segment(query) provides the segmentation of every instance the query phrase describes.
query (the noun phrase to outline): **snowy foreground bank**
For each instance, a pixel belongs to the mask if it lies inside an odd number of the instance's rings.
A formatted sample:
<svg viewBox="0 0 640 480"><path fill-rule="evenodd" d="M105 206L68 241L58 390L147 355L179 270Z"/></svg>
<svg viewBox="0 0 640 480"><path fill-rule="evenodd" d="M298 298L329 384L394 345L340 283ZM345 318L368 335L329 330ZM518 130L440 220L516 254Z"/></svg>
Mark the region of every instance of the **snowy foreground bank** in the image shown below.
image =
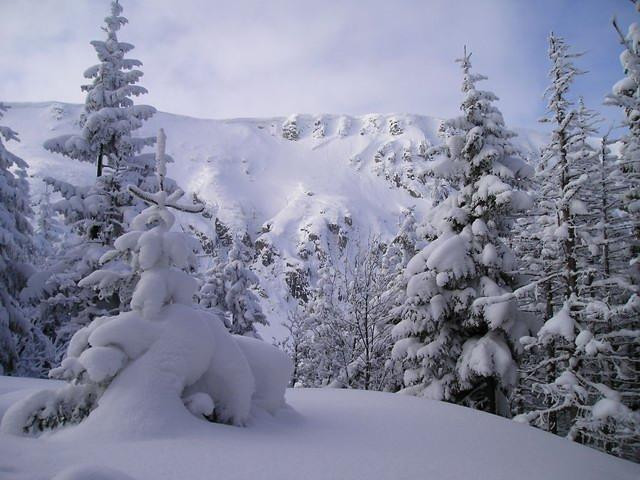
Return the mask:
<svg viewBox="0 0 640 480"><path fill-rule="evenodd" d="M258 479L394 479L510 479L578 479L637 480L640 476L640 465L618 459L515 422L457 406L397 395L350 390L295 389L287 392L288 407L273 417L265 413L256 415L247 429L203 422L187 431L167 431L163 436L137 440L92 432L80 434L74 426L49 437L31 438L0 435L0 480L76 479L93 480L131 478L138 480ZM34 389L56 388L56 381L0 377L0 416L13 401ZM77 470L80 465L94 466L94 473L109 467L129 476L66 475L59 472Z"/></svg>

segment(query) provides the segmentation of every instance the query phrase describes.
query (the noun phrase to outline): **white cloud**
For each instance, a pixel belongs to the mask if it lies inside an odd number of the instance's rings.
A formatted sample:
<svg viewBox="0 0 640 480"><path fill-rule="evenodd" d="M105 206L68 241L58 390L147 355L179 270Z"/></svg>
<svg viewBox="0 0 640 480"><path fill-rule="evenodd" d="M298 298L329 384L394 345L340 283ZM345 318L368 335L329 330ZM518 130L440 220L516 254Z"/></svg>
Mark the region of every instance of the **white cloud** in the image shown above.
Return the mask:
<svg viewBox="0 0 640 480"><path fill-rule="evenodd" d="M466 43L472 50L475 69L490 76L486 86L501 97L500 105L508 121L530 126L543 109L540 96L546 80L545 36L552 23L545 7L563 2L536 2L536 6L509 0L453 2L443 0L425 1L268 1L213 2L202 0L121 0L131 24L123 29L119 38L137 45L132 55L144 62L143 84L151 92L143 101L174 113L213 117L284 115L293 112L333 112L404 111L444 116L456 114L459 100L460 72L454 61ZM99 29L102 18L108 13L108 2L65 0L21 0L17 2L1 1L3 54L0 58L0 98L11 100L52 100L81 102L82 72L96 60L88 41L102 36Z"/></svg>

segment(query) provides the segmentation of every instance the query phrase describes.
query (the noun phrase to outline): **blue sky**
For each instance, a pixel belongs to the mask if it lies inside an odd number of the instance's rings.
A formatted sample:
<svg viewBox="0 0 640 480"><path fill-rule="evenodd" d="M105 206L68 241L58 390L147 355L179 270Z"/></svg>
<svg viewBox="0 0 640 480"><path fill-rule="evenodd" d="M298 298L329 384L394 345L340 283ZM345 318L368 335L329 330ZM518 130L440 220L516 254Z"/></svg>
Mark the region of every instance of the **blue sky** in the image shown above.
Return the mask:
<svg viewBox="0 0 640 480"><path fill-rule="evenodd" d="M119 39L137 45L131 55L144 63L142 84L151 92L140 101L174 113L211 118L284 115L296 112L323 113L411 112L446 117L458 114L460 73L455 61L465 44L472 50L475 70L490 77L483 85L501 97L499 104L510 126L540 128L535 121L544 113L543 91L547 83L547 35L552 30L585 54L577 63L589 73L576 82L575 95L583 95L588 105L606 114L608 123L618 116L615 109L601 106L603 97L622 75L618 59L621 48L609 20L615 14L625 29L637 17L629 0L415 0L232 1L182 0L120 0L131 23L122 30ZM82 72L96 61L90 40L104 37L99 27L108 11L108 0L0 0L0 15L4 23L0 35L0 99L7 101L54 100L82 103Z"/></svg>

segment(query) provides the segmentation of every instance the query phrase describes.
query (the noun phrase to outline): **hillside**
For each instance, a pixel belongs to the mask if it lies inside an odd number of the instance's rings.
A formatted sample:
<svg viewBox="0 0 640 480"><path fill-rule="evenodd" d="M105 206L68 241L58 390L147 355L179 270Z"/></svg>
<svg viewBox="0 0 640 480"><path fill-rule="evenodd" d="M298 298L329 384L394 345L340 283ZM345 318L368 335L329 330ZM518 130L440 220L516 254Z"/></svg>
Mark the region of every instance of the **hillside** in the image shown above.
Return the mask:
<svg viewBox="0 0 640 480"><path fill-rule="evenodd" d="M506 419L454 405L399 395L351 390L315 389L294 389L287 392L288 406L274 417L265 413L255 416L247 429L203 422L197 430L166 431L163 436L151 438L106 437L95 432L88 438L72 427L47 437L24 438L0 434L0 477L15 480L49 480L61 471L87 464L99 472L108 466L138 480L273 479L335 479L366 480L439 479L462 480L473 479L510 480L556 479L571 480L636 480L640 475L639 466ZM56 388L56 381L0 377L0 417L9 403L33 389ZM60 477L54 478L114 478L120 477Z"/></svg>
<svg viewBox="0 0 640 480"><path fill-rule="evenodd" d="M341 115L296 115L286 118L212 120L198 119L159 112L140 131L140 135L154 135L161 126L168 134L168 151L176 160L170 173L187 190L207 202L218 221L216 225L208 218L188 219L200 231L224 241L234 234L244 236L255 248L255 269L261 279L263 308L273 324L262 335L267 338L283 336L278 325L292 303L292 282L313 282L314 262L319 253L330 253L346 242L378 236L384 239L395 233L405 210L414 206L418 221L430 206L429 197L433 184L421 176L424 149L437 142L438 119L417 115L368 115L360 117ZM90 183L94 176L94 168L45 151L41 144L48 138L77 131L77 122L82 109L80 105L46 102L42 103L15 103L5 116L5 123L20 133L21 143L9 147L29 163L34 202L43 188L42 177L51 176L77 184ZM525 153L532 152L541 143L542 135L523 130L517 140Z"/></svg>

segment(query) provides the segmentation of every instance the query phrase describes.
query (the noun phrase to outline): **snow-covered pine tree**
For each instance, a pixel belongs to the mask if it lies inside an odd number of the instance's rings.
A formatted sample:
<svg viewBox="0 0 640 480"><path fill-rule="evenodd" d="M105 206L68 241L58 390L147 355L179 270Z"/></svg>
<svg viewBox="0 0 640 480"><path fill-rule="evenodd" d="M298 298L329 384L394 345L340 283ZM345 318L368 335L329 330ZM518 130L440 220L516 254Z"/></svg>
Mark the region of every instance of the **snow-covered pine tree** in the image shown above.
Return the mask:
<svg viewBox="0 0 640 480"><path fill-rule="evenodd" d="M623 126L626 130L619 141L619 156L618 165L624 180L618 183L623 185L623 190L618 196L618 206L627 213L630 228L626 229L627 236L626 243L630 249L625 262L629 269L621 269L628 282L621 282L626 291L628 299L625 304L621 304L617 321L617 335L611 339L616 344L615 350L623 357L616 368L617 372L613 380L613 385L626 395L625 404L637 412L640 410L640 315L640 210L640 25L635 22L630 25L625 36L614 18L613 25L624 48L620 58L625 77L616 83L605 100L606 104L619 107L624 115ZM640 456L640 435L637 431L632 443L635 447L636 456ZM640 1L633 0L636 12L640 12ZM614 247L611 252L619 250Z"/></svg>
<svg viewBox="0 0 640 480"><path fill-rule="evenodd" d="M105 19L106 40L91 41L100 63L89 68L84 74L92 83L80 87L87 93L84 111L80 119L81 133L53 138L45 142L44 147L48 150L79 161L97 163L97 179L90 186L77 186L48 177L44 179L63 199L52 206L54 210L63 215L73 234L67 238L61 256L41 275L34 279L25 294L32 304L41 304L39 323L48 324L42 328L64 349L70 333L96 316L127 307L132 285L125 284L106 294L96 294L91 288L81 287L76 284L98 267L98 260L113 244L133 215L142 208L142 204L134 199L126 189L128 184L153 190L153 154L140 154L143 148L154 143L156 137L135 137L134 132L156 112L152 106L134 105L132 97L146 93L146 89L137 84L141 78L140 61L124 57L134 48L131 44L119 41L117 35L121 27L128 22L122 15L122 6L115 0L111 4L111 13ZM115 270L121 269L121 265L114 265Z"/></svg>
<svg viewBox="0 0 640 480"><path fill-rule="evenodd" d="M299 139L300 135L299 122L299 118L297 114L293 114L286 118L282 125L282 137L288 140L295 141Z"/></svg>
<svg viewBox="0 0 640 480"><path fill-rule="evenodd" d="M624 125L626 132L620 140L620 165L629 184L624 199L623 207L633 220L634 227L631 245L633 258L631 263L635 266L634 284L640 284L640 233L640 46L640 28L636 22L631 24L626 35L622 32L615 19L613 23L624 49L620 57L625 77L614 85L611 94L607 96L605 103L622 109L624 116ZM640 2L633 1L637 11L640 11Z"/></svg>
<svg viewBox="0 0 640 480"><path fill-rule="evenodd" d="M28 219L32 214L29 197L29 185L26 179L27 163L6 149L4 141L18 141L18 134L9 127L0 126L0 300L0 374L10 374L14 372L18 364L17 337L25 337L30 331L29 323L24 314L19 295L30 272L28 267L27 260L33 252L32 228ZM8 107L0 102L0 120Z"/></svg>
<svg viewBox="0 0 640 480"><path fill-rule="evenodd" d="M269 325L266 317L262 311L259 300L253 289L259 285L259 278L248 268L252 259L248 248L240 238L235 238L229 252L227 262L223 270L223 275L225 287L225 306L231 317L230 331L235 334L259 338L256 328L256 324Z"/></svg>
<svg viewBox="0 0 640 480"><path fill-rule="evenodd" d="M407 279L405 273L408 263L418 250L421 243L418 239L416 221L413 207L403 212L403 217L399 230L386 248L382 258L381 268L383 277L388 282L384 293L390 304L390 309L386 321L389 326L395 325L402 320L402 307L406 299ZM384 391L396 391L402 388L403 382L403 370L401 361L395 361L391 356L391 350L393 346L393 339L389 337L385 368L389 371L384 387Z"/></svg>
<svg viewBox="0 0 640 480"><path fill-rule="evenodd" d="M51 256L57 254L58 245L61 240L63 232L59 221L51 203L48 185L45 185L44 192L41 194L35 210L35 220L34 241L41 265L46 264Z"/></svg>
<svg viewBox="0 0 640 480"><path fill-rule="evenodd" d="M525 377L529 385L529 410L515 418L584 443L622 456L637 455L640 438L638 431L640 416L629 408L630 400L637 401L637 392L629 391L628 376L638 366L628 361L629 349L637 348L637 336L629 342L626 319L638 317L638 304L625 288L630 284L627 269L621 259L625 231L628 223L620 211L619 191L626 189L624 178L610 161L606 137L597 149L590 138L595 135L595 114L587 109L582 101L575 109L568 95L574 76L581 72L572 64L576 57L562 39L552 35L550 39L551 85L547 91L549 100L547 121L553 124L552 140L544 151L539 178L541 182L538 222L544 226L542 234L543 249L542 253L544 305L544 323L535 337L526 337L521 340L532 354ZM616 391L617 386L627 391L625 396Z"/></svg>
<svg viewBox="0 0 640 480"><path fill-rule="evenodd" d="M259 339L256 329L256 324L269 325L266 317L262 310L256 291L259 285L259 279L251 270L249 266L252 260L250 251L241 238L237 236L232 239L228 252L221 245L216 246L216 250L211 267L204 273L204 280L198 295L200 305L207 310L219 311L224 315L226 327L234 334L251 336Z"/></svg>
<svg viewBox="0 0 640 480"><path fill-rule="evenodd" d="M573 303L578 297L578 284L585 285L587 264L582 263L579 271L577 239L578 232L586 231L587 220L583 201L587 179L584 175L593 163L588 161L593 152L581 151L576 145L585 146L577 137L577 113L569 97L569 91L576 76L582 73L572 62L583 54L572 52L564 40L552 33L549 38L549 57L552 64L549 74L551 84L544 93L548 99L547 114L541 121L552 125L551 142L543 148L536 179L540 184L534 225L538 227L541 248L539 252L540 267L536 280L541 284L537 293L542 297L541 314L543 322L550 322L548 328L539 330L544 334L553 324L563 325L562 320L573 322L578 314L578 307ZM572 339L546 334L543 342L529 342L527 348L530 352L523 377L530 383L522 388L529 393L525 404L551 407L553 400L540 392L541 385L553 382L566 365L570 356L566 350L572 348ZM546 423L537 425L554 433L558 431L558 411L554 409L542 418ZM567 423L566 419L560 419L564 429ZM582 132L584 137L589 132Z"/></svg>
<svg viewBox="0 0 640 480"><path fill-rule="evenodd" d="M222 258L224 254L218 250L212 260L212 265L206 271L203 276L203 284L199 290L198 297L199 303L204 309L209 310L217 309L221 311L225 314L226 324L229 329L231 325L231 319L227 317L226 301L225 300L226 288L224 276L224 268L226 264L226 258Z"/></svg>
<svg viewBox="0 0 640 480"><path fill-rule="evenodd" d="M156 110L152 107L144 105L134 105L132 97L147 93L145 88L137 84L144 73L136 68L143 64L138 60L124 57L135 47L131 44L119 41L117 35L120 28L128 23L127 19L121 16L123 9L118 0L113 0L111 4L111 14L104 19L107 39L91 41L100 62L85 71L84 76L92 82L80 88L86 93L85 110L80 119L81 135L67 135L51 139L45 143L45 148L80 161L97 163L97 177L102 176L105 166L120 173L131 169L136 175L145 170L152 170L152 157L146 156L144 163L139 159L133 160L144 147L155 143L155 137L133 137L132 132L140 128L143 122L152 116Z"/></svg>
<svg viewBox="0 0 640 480"><path fill-rule="evenodd" d="M24 311L31 323L29 334L23 337L18 345L21 360L17 373L22 376L46 378L48 372L55 364L57 358L56 349L52 339L55 335L51 328L51 324L40 315L45 308L38 301L31 302L31 288L23 288L20 294L20 298L24 307ZM50 202L50 192L46 184L35 207L35 225L33 238L34 246L34 258L32 262L37 270L27 281L26 286L33 285L43 278L42 270L46 271L57 262L56 258L60 255L60 247L64 232ZM50 330L46 333L42 329L46 327Z"/></svg>
<svg viewBox="0 0 640 480"><path fill-rule="evenodd" d="M132 220L131 229L116 240L114 251L105 254L105 262L119 255L126 258L130 277L138 279L131 301L131 311L97 318L89 325L77 331L73 337L61 366L51 371L52 377L68 381L68 385L59 389L37 392L13 404L2 417L0 431L17 435L36 434L44 430L81 422L91 431L121 432L131 428L136 434L166 432L170 428L205 419L241 425L245 423L253 406L273 412L284 404L284 391L291 372L290 361L276 349L252 338L233 336L226 331L221 318L192 305L198 282L188 271L195 262L200 243L189 234L171 230L176 219L171 210L193 213L202 211L202 206L178 204L184 192L178 188L169 194L164 188L166 169L163 142L159 142L157 161L158 183L156 192L145 191L131 184L130 191L149 206ZM111 282L113 271L100 270L92 273L87 282ZM266 379L260 380L258 375L266 375Z"/></svg>
<svg viewBox="0 0 640 480"><path fill-rule="evenodd" d="M515 134L506 129L502 115L493 103L497 98L493 93L477 89L475 84L486 77L471 73L470 53L459 59L463 72L463 115L445 122L446 131L453 132L435 160L448 177L455 179L456 191L434 209L432 221L438 232L437 238L415 256L407 266L408 288L401 321L392 329L396 342L393 349L393 358L405 361L404 381L406 393L469 405L492 412L507 414L504 398L512 389L516 380L515 340L526 331L515 300L510 298L516 261L505 241L509 236L512 217L518 212L529 207L530 198L517 187L530 170L511 143ZM506 296L508 300L495 303L485 302L486 297Z"/></svg>
<svg viewBox="0 0 640 480"><path fill-rule="evenodd" d="M156 137L136 137L132 134L156 112L154 107L143 105L134 105L132 97L147 93L145 88L137 84L143 74L137 67L143 65L139 60L124 58L134 47L130 44L118 41L117 33L128 21L122 15L122 6L115 0L111 4L111 14L104 19L107 39L91 41L100 62L85 71L84 76L93 82L80 88L87 93L84 110L80 118L81 134L65 135L47 140L44 145L45 149L82 162L97 163L97 180L88 192L79 192L52 179L45 179L67 200L80 197L85 202L71 202L79 211L75 214L84 215L81 234L105 245L112 245L113 241L122 231L124 222L129 221L123 209L131 205L132 199L126 189L129 184L153 188L153 180L144 186L145 178L153 176L153 154L140 155L142 149L155 143Z"/></svg>

